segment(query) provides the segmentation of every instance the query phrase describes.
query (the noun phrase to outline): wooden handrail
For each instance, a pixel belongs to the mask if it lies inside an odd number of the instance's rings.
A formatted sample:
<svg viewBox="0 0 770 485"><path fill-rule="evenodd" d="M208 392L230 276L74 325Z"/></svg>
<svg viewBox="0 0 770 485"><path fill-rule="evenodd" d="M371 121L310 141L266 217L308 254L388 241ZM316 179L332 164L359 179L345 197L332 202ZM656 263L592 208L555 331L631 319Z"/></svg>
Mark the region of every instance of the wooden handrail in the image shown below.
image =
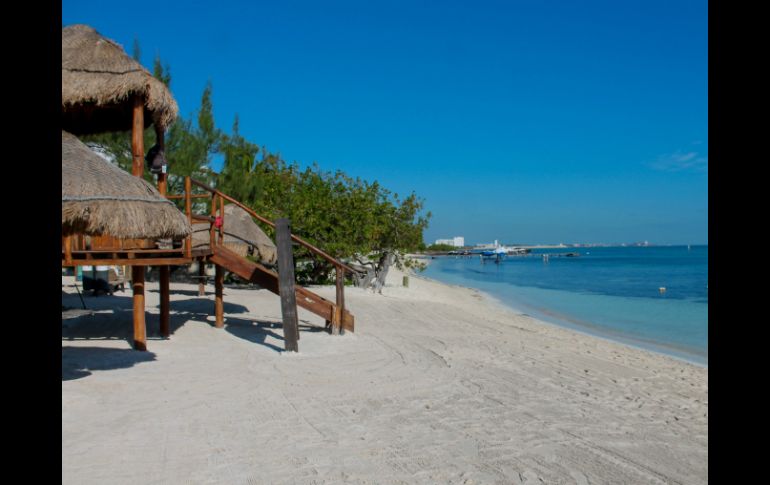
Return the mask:
<svg viewBox="0 0 770 485"><path fill-rule="evenodd" d="M171 200L178 199L185 199L185 194L177 194L175 195L165 195L166 198ZM190 197L191 199L202 198L207 198L211 196L208 194L191 194Z"/></svg>
<svg viewBox="0 0 770 485"><path fill-rule="evenodd" d="M224 200L229 201L242 209L253 218L277 230L275 223L259 215L252 209L231 197L210 186L189 177L185 177L185 202L189 220L192 225L192 219L210 222L210 251L216 257L215 225L218 218L222 224L218 227L218 245L223 244L224 208ZM340 332L345 313L344 286L344 271L357 275L358 271L336 259L327 253L289 232L288 242L284 232L284 244L293 241L329 262L334 266L336 275L336 305L332 306L334 313L328 316L332 319L326 322L331 325L333 335ZM211 205L210 216L196 215L191 214L191 188L192 184L211 193ZM281 250L279 250L279 260L281 257ZM218 211L220 217L216 216Z"/></svg>
<svg viewBox="0 0 770 485"><path fill-rule="evenodd" d="M224 239L224 226L225 220L224 203L224 199L220 193L219 204L219 208L220 224L218 228L218 243L223 245Z"/></svg>
<svg viewBox="0 0 770 485"><path fill-rule="evenodd" d="M253 217L275 229L275 223L261 216L251 209L235 199L201 182L191 179L191 183L218 196L222 199L225 199L243 209ZM351 274L358 274L359 272L320 249L291 233L291 239L331 263L337 268L342 269Z"/></svg>
<svg viewBox="0 0 770 485"><path fill-rule="evenodd" d="M215 230L215 226L214 223L216 219L216 195L212 193L211 197L210 208L210 213L209 220L210 218L209 235L209 242L212 252L215 252L214 248L215 242L215 238L214 234Z"/></svg>

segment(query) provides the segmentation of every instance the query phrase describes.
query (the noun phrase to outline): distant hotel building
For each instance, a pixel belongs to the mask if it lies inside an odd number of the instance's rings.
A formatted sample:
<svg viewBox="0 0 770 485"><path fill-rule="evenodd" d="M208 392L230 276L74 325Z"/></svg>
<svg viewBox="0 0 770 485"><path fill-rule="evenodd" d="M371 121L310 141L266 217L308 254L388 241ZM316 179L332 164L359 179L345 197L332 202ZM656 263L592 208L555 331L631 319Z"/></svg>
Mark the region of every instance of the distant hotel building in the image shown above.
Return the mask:
<svg viewBox="0 0 770 485"><path fill-rule="evenodd" d="M475 248L480 249L495 249L500 247L498 240L495 240L494 243L485 243L477 244L476 243Z"/></svg>
<svg viewBox="0 0 770 485"><path fill-rule="evenodd" d="M454 239L439 239L435 241L435 244L441 244L450 245L456 247L464 247L465 243L464 242L464 237L460 236L456 237L452 238Z"/></svg>

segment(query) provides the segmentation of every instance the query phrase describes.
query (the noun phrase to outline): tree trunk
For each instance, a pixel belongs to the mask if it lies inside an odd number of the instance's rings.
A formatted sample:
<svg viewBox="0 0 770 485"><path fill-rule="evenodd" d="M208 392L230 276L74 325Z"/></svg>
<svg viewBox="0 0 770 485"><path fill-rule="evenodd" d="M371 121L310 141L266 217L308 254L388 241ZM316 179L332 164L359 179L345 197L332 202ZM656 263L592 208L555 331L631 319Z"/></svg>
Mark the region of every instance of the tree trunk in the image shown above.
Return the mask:
<svg viewBox="0 0 770 485"><path fill-rule="evenodd" d="M367 272L364 276L360 277L360 287L365 289L369 288L372 284L376 276L376 271L372 268L367 268Z"/></svg>
<svg viewBox="0 0 770 485"><path fill-rule="evenodd" d="M385 284L385 281L391 264L393 260L393 255L390 253L385 253L381 261L380 270L376 280L374 288L376 292L381 293L382 288Z"/></svg>

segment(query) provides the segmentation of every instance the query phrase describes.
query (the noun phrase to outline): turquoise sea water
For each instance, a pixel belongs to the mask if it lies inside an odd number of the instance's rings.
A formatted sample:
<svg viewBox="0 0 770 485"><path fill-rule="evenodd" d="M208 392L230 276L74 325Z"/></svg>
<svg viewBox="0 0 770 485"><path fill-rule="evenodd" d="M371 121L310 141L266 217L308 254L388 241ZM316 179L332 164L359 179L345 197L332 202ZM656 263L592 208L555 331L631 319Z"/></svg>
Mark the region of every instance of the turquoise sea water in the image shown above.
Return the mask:
<svg viewBox="0 0 770 485"><path fill-rule="evenodd" d="M422 275L443 282L476 288L489 294L509 306L534 317L577 330L674 356L704 365L708 365L708 246L648 246L644 247L608 247L535 250L528 256L509 256L498 264L491 261L482 262L478 256L468 257L441 256L434 259ZM557 256L567 252L579 253L578 257ZM547 263L542 259L545 253L550 254ZM667 291L660 293L659 287L665 287Z"/></svg>

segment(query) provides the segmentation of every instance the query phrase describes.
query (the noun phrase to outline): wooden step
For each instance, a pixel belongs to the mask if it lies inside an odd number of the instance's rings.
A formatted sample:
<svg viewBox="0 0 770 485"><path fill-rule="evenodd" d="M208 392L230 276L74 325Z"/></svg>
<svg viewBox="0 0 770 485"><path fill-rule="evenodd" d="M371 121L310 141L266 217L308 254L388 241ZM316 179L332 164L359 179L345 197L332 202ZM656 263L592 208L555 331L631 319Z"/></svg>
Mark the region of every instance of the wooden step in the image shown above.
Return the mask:
<svg viewBox="0 0 770 485"><path fill-rule="evenodd" d="M216 252L207 259L213 263L221 266L246 280L254 283L278 295L279 294L278 273L262 265L244 258L224 247L217 245ZM296 301L299 306L329 321L333 320L336 304L318 295L306 288L297 285L295 289ZM347 331L354 331L354 316L344 309L342 320L342 328Z"/></svg>

